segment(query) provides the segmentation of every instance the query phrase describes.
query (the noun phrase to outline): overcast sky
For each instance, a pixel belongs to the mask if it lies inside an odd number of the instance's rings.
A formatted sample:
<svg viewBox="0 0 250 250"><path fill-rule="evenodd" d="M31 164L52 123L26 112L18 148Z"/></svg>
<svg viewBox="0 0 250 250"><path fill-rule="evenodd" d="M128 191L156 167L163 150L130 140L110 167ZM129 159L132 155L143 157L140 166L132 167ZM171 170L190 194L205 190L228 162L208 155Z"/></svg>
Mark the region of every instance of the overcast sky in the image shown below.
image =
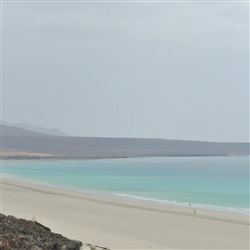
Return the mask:
<svg viewBox="0 0 250 250"><path fill-rule="evenodd" d="M56 127L71 135L113 137L133 137L221 141L249 141L249 94L248 3L85 3L4 3L3 5L3 115L3 120L10 122L26 122L46 127Z"/></svg>

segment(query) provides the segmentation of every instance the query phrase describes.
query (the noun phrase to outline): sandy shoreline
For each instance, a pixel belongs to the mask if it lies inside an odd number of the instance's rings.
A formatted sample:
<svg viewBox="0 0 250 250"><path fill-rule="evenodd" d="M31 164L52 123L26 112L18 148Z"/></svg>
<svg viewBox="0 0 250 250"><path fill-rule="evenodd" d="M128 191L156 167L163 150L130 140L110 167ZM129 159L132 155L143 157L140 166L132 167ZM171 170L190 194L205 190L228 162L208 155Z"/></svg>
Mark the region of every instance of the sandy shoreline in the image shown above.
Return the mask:
<svg viewBox="0 0 250 250"><path fill-rule="evenodd" d="M222 213L198 210L196 215L193 214L193 209L185 208L169 207L164 205L141 203L97 196L93 195L73 192L32 185L25 182L4 179L2 185L3 214L30 219L34 216L37 221L49 227L54 232L60 233L69 238L79 240L85 243L89 243L113 249L249 249L249 217L240 215Z"/></svg>

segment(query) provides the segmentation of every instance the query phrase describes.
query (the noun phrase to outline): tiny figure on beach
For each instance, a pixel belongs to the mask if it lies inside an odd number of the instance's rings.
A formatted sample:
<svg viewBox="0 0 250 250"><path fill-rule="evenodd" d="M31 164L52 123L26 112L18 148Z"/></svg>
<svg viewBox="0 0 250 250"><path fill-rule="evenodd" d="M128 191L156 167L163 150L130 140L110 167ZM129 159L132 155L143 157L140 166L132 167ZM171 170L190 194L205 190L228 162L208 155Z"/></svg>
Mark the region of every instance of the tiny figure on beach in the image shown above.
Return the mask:
<svg viewBox="0 0 250 250"><path fill-rule="evenodd" d="M194 208L194 214L196 214L196 210Z"/></svg>

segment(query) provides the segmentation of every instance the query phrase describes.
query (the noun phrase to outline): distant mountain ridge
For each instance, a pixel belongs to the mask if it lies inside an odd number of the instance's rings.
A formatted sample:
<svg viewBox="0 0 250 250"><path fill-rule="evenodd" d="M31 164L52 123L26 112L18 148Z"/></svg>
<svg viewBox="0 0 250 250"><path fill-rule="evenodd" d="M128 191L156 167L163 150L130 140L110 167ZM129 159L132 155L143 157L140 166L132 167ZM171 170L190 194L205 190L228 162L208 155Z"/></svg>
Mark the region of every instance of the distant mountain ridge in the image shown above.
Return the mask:
<svg viewBox="0 0 250 250"><path fill-rule="evenodd" d="M43 136L54 136L47 134L38 132L25 129L12 126L3 125L2 123L2 131L0 131L0 135L5 136L15 136L19 137L28 136L38 137Z"/></svg>
<svg viewBox="0 0 250 250"><path fill-rule="evenodd" d="M11 126L2 125L1 137L2 139L2 158L16 158L20 159L31 158L101 158L143 157L164 157L173 156L177 157L186 156L216 156L249 155L249 143L226 143L210 142L192 141L176 140L154 139L122 138L112 138L82 137L58 136L45 134Z"/></svg>
<svg viewBox="0 0 250 250"><path fill-rule="evenodd" d="M69 135L65 133L59 129L55 128L46 128L39 126L27 123L11 123L3 121L1 121L2 124L8 126L15 127L31 131L36 132L38 132L44 134L60 136L67 136Z"/></svg>

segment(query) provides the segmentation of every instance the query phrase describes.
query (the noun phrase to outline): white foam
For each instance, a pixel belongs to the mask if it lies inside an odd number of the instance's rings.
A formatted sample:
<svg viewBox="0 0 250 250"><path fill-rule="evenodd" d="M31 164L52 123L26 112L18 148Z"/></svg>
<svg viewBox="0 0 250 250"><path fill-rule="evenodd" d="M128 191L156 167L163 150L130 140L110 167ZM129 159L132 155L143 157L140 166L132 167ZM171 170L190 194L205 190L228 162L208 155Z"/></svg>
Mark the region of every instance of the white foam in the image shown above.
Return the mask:
<svg viewBox="0 0 250 250"><path fill-rule="evenodd" d="M74 186L64 187L66 186L59 186L44 182L40 182L31 180L23 179L25 178L15 176L15 175L4 173L2 176L7 179L20 181L26 183L32 184L33 185L62 190L70 190L74 192L82 193L91 194L97 195L103 197L110 197L124 200L128 200L140 202L152 203L165 205L169 206L180 207L186 207L190 208L189 203L182 202L178 202L174 200L164 200L153 198L145 197L134 195L121 193L117 193L113 192L100 190L90 189L75 188ZM204 210L217 211L236 214L243 215L250 215L250 209L246 208L237 208L217 206L206 204L192 203L191 208Z"/></svg>

